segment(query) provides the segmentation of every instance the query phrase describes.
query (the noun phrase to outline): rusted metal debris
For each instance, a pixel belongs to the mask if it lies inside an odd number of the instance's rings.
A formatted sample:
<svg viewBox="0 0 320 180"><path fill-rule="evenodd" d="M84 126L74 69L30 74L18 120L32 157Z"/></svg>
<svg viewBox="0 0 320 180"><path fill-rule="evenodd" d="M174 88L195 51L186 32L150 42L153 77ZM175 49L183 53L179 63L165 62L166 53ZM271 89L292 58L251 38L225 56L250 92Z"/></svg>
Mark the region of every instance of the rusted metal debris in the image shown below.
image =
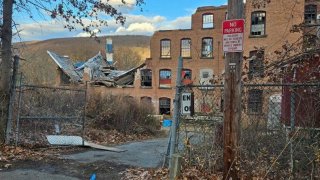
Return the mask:
<svg viewBox="0 0 320 180"><path fill-rule="evenodd" d="M109 87L123 86L128 85L133 85L134 77L136 70L145 66L145 62L137 67L131 69L126 71L116 70L113 65L108 64L104 59L100 52L96 55L88 60L84 63L77 67L68 56L62 56L50 51L46 51L62 71L66 75L68 76L70 82L75 83L82 83L88 80L91 84L102 85ZM86 80L86 76L90 78Z"/></svg>

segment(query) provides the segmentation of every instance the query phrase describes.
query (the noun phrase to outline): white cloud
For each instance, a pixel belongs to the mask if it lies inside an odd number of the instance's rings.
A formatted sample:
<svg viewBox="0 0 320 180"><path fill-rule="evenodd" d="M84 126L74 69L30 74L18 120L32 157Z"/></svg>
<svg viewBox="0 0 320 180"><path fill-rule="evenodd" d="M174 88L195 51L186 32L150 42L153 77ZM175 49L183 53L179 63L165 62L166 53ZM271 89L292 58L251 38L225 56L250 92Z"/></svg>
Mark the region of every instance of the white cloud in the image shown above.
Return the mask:
<svg viewBox="0 0 320 180"><path fill-rule="evenodd" d="M126 14L127 19L126 23L122 26L111 19L108 22L108 26L102 27L101 26L100 31L97 35L99 36L104 35L123 35L127 34L134 35L152 35L155 31L159 30L178 29L189 29L191 25L191 16L180 17L176 19L168 21L165 17L161 16L150 16L134 15ZM76 30L70 32L63 27L63 22L56 22L58 21L45 21L37 23L35 21L34 23L22 24L18 28L23 30L20 33L22 41L39 40L54 38L73 36L76 37L85 37L90 36L90 34L82 31L82 27L78 26L77 25ZM87 25L90 23L90 20L86 19L82 21ZM97 32L100 30L96 29L93 31Z"/></svg>
<svg viewBox="0 0 320 180"><path fill-rule="evenodd" d="M49 34L52 34L64 32L67 30L63 27L64 26L56 21L52 20L50 21L36 22L25 24L21 24L19 27L19 31L20 29L19 35L24 38L25 37L27 37L27 39L37 38L38 37L45 36Z"/></svg>
<svg viewBox="0 0 320 180"><path fill-rule="evenodd" d="M75 37L89 37L92 35L90 33L86 32L80 32L82 33L78 33ZM98 33L101 31L98 29L94 29L93 31L94 33Z"/></svg>
<svg viewBox="0 0 320 180"><path fill-rule="evenodd" d="M149 35L153 33L156 29L151 23L131 23L127 28L123 27L119 27L115 32L115 34L144 34Z"/></svg>
<svg viewBox="0 0 320 180"><path fill-rule="evenodd" d="M159 29L169 30L176 29L190 29L191 27L191 18L190 16L187 16L183 17L178 17L177 19L167 22L158 28Z"/></svg>

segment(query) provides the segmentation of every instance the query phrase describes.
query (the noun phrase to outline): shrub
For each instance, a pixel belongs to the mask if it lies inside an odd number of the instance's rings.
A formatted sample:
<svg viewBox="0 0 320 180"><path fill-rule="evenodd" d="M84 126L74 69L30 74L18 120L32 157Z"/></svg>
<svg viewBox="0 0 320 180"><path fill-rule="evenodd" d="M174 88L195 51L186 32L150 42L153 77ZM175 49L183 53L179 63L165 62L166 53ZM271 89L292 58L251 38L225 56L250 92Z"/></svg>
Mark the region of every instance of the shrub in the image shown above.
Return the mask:
<svg viewBox="0 0 320 180"><path fill-rule="evenodd" d="M114 129L120 132L132 134L132 133L149 134L154 134L159 126L159 122L154 118L150 115L154 113L154 109L150 104L142 102L141 103L134 99L134 98L122 95L109 95L102 98L97 97L92 99L88 102L87 110L87 114L94 120L90 122L89 126L98 129L105 129L110 130Z"/></svg>

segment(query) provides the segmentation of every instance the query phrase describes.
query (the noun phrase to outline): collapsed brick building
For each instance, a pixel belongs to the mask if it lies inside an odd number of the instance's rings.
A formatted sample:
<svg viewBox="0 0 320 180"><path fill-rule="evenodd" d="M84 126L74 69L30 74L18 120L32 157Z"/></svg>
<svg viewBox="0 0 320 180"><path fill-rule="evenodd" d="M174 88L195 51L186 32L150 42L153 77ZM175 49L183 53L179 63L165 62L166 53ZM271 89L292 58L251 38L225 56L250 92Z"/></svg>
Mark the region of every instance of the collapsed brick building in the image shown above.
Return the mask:
<svg viewBox="0 0 320 180"><path fill-rule="evenodd" d="M125 77L130 76L131 80L127 80L119 84L103 84L101 80L86 78L84 74L78 81L88 80L96 83L91 83L88 89L89 95L100 96L104 96L110 94L122 94L143 101L151 103L155 108L157 114L169 114L172 112L178 61L179 55L184 59L183 76L183 84L196 84L201 85L222 84L223 80L225 55L222 49L222 23L227 17L227 6L221 6L217 7L209 6L197 8L196 12L191 17L191 29L163 30L155 32L151 39L150 46L150 58L147 58L144 64L131 70L118 73L112 81L118 80ZM259 1L247 0L245 6L245 16L244 50L243 55L246 61L244 69L246 72L245 78L251 81L257 81L266 82L263 71L265 64L270 64L274 60L272 54L282 48L284 44L291 44L299 40L302 36L303 32L292 33L292 26L301 24L310 25L320 23L320 5L319 1L313 0L303 0ZM261 107L263 102L262 97L263 92L260 90L251 90L249 94L248 110L257 113L261 111ZM104 71L105 76L109 76L112 70L109 69ZM317 35L319 28L314 33L314 37L318 39ZM219 101L220 107L223 102L223 95Z"/></svg>

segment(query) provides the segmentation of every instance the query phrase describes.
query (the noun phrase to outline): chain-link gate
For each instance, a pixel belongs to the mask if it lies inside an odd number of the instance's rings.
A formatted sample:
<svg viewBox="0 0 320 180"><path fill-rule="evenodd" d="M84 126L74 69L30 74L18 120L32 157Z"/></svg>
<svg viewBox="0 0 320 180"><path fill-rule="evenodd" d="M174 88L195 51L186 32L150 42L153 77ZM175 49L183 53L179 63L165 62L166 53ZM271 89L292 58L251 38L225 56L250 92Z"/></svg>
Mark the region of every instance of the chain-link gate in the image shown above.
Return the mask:
<svg viewBox="0 0 320 180"><path fill-rule="evenodd" d="M246 84L242 86L241 134L239 150L240 155L236 167L252 176L262 173L271 178L279 178L279 175L293 171L307 176L311 173L320 175L320 109L320 83L315 84ZM189 116L181 115L178 131L178 152L183 155L183 165L189 167L195 167L200 170L210 173L222 170L223 166L223 85L195 85L182 87L182 92L193 92L194 96L194 116Z"/></svg>
<svg viewBox="0 0 320 180"><path fill-rule="evenodd" d="M37 86L20 84L16 89L16 94L12 106L12 129L10 135L10 141L15 143L16 145L35 146L49 146L46 136L51 135L83 136L84 131L85 119L86 95L86 88L81 89L64 87L59 87Z"/></svg>

